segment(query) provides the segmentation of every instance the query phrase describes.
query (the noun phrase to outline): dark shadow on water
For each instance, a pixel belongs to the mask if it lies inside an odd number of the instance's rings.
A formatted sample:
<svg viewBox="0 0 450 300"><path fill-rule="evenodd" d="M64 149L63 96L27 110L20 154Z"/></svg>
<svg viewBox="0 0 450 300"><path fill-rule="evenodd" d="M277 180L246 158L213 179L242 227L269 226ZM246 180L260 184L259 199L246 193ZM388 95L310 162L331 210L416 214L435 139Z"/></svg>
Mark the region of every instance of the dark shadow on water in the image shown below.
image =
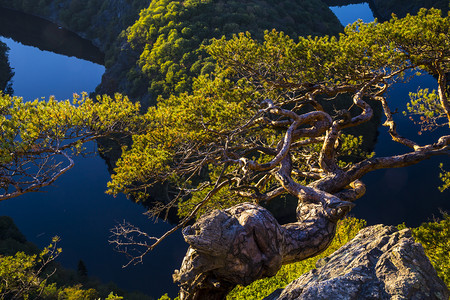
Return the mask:
<svg viewBox="0 0 450 300"><path fill-rule="evenodd" d="M76 34L48 21L38 17L12 10L0 7L0 36L8 37L25 45L33 46L43 50L49 51L67 56L72 56L98 64L104 65L104 54L88 40L82 38Z"/></svg>

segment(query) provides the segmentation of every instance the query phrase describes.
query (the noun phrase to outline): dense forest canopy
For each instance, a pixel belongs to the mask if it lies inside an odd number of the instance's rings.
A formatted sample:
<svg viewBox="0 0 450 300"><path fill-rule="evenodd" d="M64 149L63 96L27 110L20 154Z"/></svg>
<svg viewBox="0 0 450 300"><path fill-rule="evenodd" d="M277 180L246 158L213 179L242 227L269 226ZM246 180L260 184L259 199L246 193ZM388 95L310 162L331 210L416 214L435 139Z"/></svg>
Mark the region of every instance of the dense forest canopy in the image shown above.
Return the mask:
<svg viewBox="0 0 450 300"><path fill-rule="evenodd" d="M322 1L282 1L258 0L242 2L236 1L219 1L205 0L179 1L160 0L152 1L149 7L141 11L140 16L134 25L127 29L125 37L132 50L130 54L137 53L131 60L137 60L137 65L133 68L128 67L127 81L130 86L124 90L133 99L150 93L154 101L158 95L168 95L191 90L192 80L197 75L210 73L214 68L214 63L203 47L213 38L219 38L224 35L228 37L239 32L250 31L256 38L262 38L264 30L276 29L294 35L307 35L336 34L343 29L336 17Z"/></svg>

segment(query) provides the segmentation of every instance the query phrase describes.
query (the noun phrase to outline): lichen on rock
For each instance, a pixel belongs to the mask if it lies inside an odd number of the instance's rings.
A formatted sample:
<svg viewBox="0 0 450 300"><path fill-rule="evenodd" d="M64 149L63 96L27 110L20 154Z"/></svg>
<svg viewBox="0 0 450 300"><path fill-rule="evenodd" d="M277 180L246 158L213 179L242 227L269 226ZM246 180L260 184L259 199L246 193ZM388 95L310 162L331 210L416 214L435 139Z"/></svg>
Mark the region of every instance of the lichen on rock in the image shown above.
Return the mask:
<svg viewBox="0 0 450 300"><path fill-rule="evenodd" d="M449 299L449 292L445 284L437 275L425 253L421 244L415 242L409 229L399 230L392 226L376 225L364 229L350 242L325 259L318 261L317 268L303 275L291 283L283 290L278 290L264 299L266 300L313 299L344 299L348 300L373 299Z"/></svg>

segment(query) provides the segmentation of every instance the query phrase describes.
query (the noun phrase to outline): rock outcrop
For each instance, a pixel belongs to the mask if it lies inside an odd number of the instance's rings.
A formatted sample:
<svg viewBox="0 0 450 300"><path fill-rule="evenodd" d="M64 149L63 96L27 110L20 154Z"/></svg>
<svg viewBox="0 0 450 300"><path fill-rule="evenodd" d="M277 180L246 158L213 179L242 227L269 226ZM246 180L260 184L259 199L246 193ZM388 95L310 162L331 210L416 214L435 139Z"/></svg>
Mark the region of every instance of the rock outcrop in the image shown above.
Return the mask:
<svg viewBox="0 0 450 300"><path fill-rule="evenodd" d="M414 242L409 229L399 231L393 226L376 225L364 229L350 242L325 259L319 260L317 264L317 269L310 271L291 283L283 290L277 290L263 300L314 299L344 299L348 300L377 299L440 299L445 300L449 299L449 291L432 266L429 260L425 255L421 245Z"/></svg>

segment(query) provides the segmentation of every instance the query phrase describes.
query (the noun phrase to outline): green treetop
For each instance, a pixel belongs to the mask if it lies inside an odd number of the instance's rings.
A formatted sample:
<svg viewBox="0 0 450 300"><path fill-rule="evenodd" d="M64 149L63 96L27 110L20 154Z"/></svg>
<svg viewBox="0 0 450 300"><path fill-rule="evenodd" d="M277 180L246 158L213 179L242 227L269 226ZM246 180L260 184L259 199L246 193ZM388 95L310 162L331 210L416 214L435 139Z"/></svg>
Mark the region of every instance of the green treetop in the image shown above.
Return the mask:
<svg viewBox="0 0 450 300"><path fill-rule="evenodd" d="M332 213L340 217L352 207L352 202L365 194L365 186L361 179L366 174L378 169L404 167L434 156L449 157L450 135L443 135L430 144L423 145L402 136L391 111L386 92L394 83L404 82L419 71L430 73L438 78L436 91L421 91L412 98L408 106L412 117L429 118L433 113L433 124L448 128L450 124L450 103L448 99L447 74L450 70L450 16L442 17L439 10L421 10L418 15L396 18L384 23L353 23L338 37L300 37L296 42L285 34L277 31L266 32L263 42L256 41L249 33L242 33L230 39L222 38L214 41L206 50L218 64L213 74L198 76L194 81L191 92L159 99L157 107L150 108L145 117L151 129L146 134L133 136L133 146L123 152L109 186L109 192L113 194L121 192L139 197L148 197L147 189L155 183L170 181L174 188L170 191L177 202L154 208L155 215L176 203L180 214L186 217L177 228L184 226L188 220L213 208L226 208L243 201L266 202L287 194L298 198L299 206L308 203L326 203L330 199L346 202ZM375 112L369 103L380 103L386 120L384 124L393 140L405 146L405 154L382 157L372 156L357 150L361 139L343 134L347 128L355 128L369 121ZM113 242L119 247L133 243L132 232L139 232L136 227L129 231L126 224L115 229L116 238ZM339 110L324 110L321 103L330 101L339 108L340 94L350 95L353 103ZM144 251L133 257L138 260L160 242L161 238L151 238L155 244L139 244ZM424 110L424 102L433 102ZM349 155L360 157L348 160Z"/></svg>
<svg viewBox="0 0 450 300"><path fill-rule="evenodd" d="M443 136L435 146L422 146L399 135L386 98L386 90L395 82L405 80L404 76L407 71L426 71L438 77L438 88L434 91L423 90L413 95L408 107L409 113L430 120L428 126L449 126L450 110L447 96L446 73L449 69L450 50L448 40L449 17L442 18L437 10L422 10L419 15L398 19L394 17L390 22L365 24L357 21L338 37L300 37L297 43L287 35L275 31L267 32L262 44L247 34L240 34L229 40L225 38L217 40L208 48L208 53L219 63L214 74L196 77L192 92L159 100L158 106L149 109L146 115L150 128L145 135L135 136L133 147L125 152L118 165L110 187L113 193L139 190L142 184L151 184L155 181L191 179L205 168L211 171L225 167L228 183L233 187L242 185L237 180L243 176L248 181L246 186L238 189L240 194L265 198L263 191L271 191L278 185L268 180L255 185L262 177L270 175L281 156L289 153L299 178L309 183L328 177L327 172L352 172L357 177L370 170L357 170L369 163L371 169L398 166L372 158L357 164L338 165L337 155L344 148L341 142L343 129L360 125L372 117L374 111L364 100L373 99L382 104L387 119L385 123L393 139L411 149L411 158L420 152L447 154L447 136ZM317 99L324 98L337 103L340 99L337 94L352 94L354 104L343 111L325 112ZM302 118L290 131L296 115ZM313 149L319 149L318 155L311 154ZM266 162L272 162L270 166L259 167ZM406 164L418 162L414 158ZM195 183L200 187L207 182ZM290 140L290 146L286 145L286 139ZM209 188L213 181L209 178Z"/></svg>
<svg viewBox="0 0 450 300"><path fill-rule="evenodd" d="M139 20L126 31L126 37L133 50L138 53L138 65L129 71L127 78L133 85L130 96L139 91L149 83L148 90L155 98L159 95L167 96L191 90L193 77L212 72L214 68L213 59L208 55L203 46L208 45L211 38L219 38L224 35L228 37L235 33L243 31L248 31L258 38L262 38L264 30L275 28L294 35L317 35L326 33L337 34L341 29L340 23L326 5L320 1L269 1L261 0L245 1L199 0L180 1L176 0L160 0L152 1L149 7L141 11Z"/></svg>
<svg viewBox="0 0 450 300"><path fill-rule="evenodd" d="M45 186L52 184L57 178L71 168L74 164L72 157L84 152L83 145L100 137L109 136L115 133L121 133L130 134L136 127L139 122L139 104L133 104L125 97L118 95L113 98L105 96L99 97L94 101L83 94L82 96L74 95L74 101L58 101L51 97L48 101L25 102L20 98L0 93L0 126L1 130L0 141L0 201L18 196L28 192L34 192Z"/></svg>

